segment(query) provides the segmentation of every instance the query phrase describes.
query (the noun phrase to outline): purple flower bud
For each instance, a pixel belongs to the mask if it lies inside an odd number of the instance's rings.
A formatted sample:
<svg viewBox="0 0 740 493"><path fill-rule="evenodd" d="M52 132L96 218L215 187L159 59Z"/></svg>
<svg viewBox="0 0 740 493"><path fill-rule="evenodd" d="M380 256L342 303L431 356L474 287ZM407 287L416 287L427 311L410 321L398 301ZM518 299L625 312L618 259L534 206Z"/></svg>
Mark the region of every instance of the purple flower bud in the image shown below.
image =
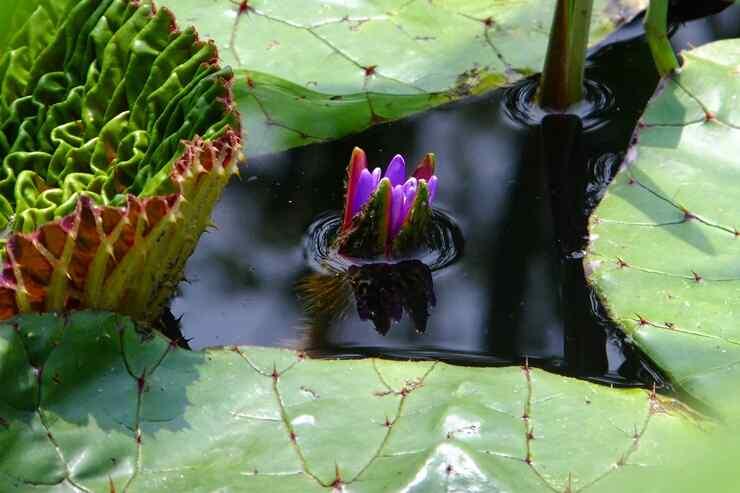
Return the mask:
<svg viewBox="0 0 740 493"><path fill-rule="evenodd" d="M417 179L413 177L407 179L403 186L404 195L406 195L412 190L416 191L417 185Z"/></svg>
<svg viewBox="0 0 740 493"><path fill-rule="evenodd" d="M381 177L381 170L378 166L373 170L372 174L374 181L374 187L378 188L377 187L380 181Z"/></svg>
<svg viewBox="0 0 740 493"><path fill-rule="evenodd" d="M401 216L401 225L405 221L412 207L416 197L417 187L417 182L416 178L411 177L413 178L409 178L403 186L404 201Z"/></svg>
<svg viewBox="0 0 740 493"><path fill-rule="evenodd" d="M362 149L355 147L351 156L347 171L347 187L345 201L345 208L343 218L342 228L345 229L349 227L352 221L353 215L353 206L356 202L355 199L357 192L357 188L361 172L366 169L367 161L365 153Z"/></svg>
<svg viewBox="0 0 740 493"><path fill-rule="evenodd" d="M373 175L366 169L362 169L357 185L357 188L352 205L351 212L352 216L356 215L362 208L369 199L377 186Z"/></svg>
<svg viewBox="0 0 740 493"><path fill-rule="evenodd" d="M393 187L391 201L391 216L389 236L393 238L397 235L401 227L403 216L402 217L404 201L403 187L400 184Z"/></svg>
<svg viewBox="0 0 740 493"><path fill-rule="evenodd" d="M433 201L435 197L437 188L438 180L435 174L429 179L428 184L429 196L429 200L430 206Z"/></svg>
<svg viewBox="0 0 740 493"><path fill-rule="evenodd" d="M429 207L435 198L439 180L434 174L436 163L434 154L427 154L417 166L411 176L405 180L405 159L400 155L396 155L392 158L383 175L380 168L368 169L365 153L360 148L355 148L349 163L345 208L341 231L350 231L354 218L372 198L377 201L378 210L385 211L384 220L375 222L375 226L384 230L379 232L389 243L394 241L404 227L415 204L421 181L427 185ZM385 193L379 195L377 191L381 185Z"/></svg>
<svg viewBox="0 0 740 493"><path fill-rule="evenodd" d="M384 176L388 178L393 186L400 185L402 184L405 176L405 163L404 159L401 155L397 154L392 159L389 164L387 168Z"/></svg>

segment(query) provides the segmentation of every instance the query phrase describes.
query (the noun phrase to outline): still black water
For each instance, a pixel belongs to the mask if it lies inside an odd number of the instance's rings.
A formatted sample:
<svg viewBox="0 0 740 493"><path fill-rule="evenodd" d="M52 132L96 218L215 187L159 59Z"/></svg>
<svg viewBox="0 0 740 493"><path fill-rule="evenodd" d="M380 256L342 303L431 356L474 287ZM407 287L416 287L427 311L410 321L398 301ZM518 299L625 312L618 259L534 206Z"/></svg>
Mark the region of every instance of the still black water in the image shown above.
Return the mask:
<svg viewBox="0 0 740 493"><path fill-rule="evenodd" d="M336 142L313 145L249 161L241 180L232 180L213 215L219 229L204 236L187 267L188 281L172 304L172 312L181 318L181 330L192 348L236 344L264 345L306 349L313 356L340 357L379 355L403 359L433 358L466 365L520 364L526 357L532 365L618 385L661 384L661 377L639 352L624 342L617 329L604 318L597 299L585 283L581 258L587 240L586 219L619 165L637 121L658 80L640 25L634 24L618 32L591 53L587 70L591 103L578 110L582 117L551 116L536 124L542 117L526 103L537 82L534 78L468 101L438 108L398 122L380 125ZM417 285L422 300L432 311L422 335L408 312L382 336L370 321L360 319L351 291L346 301L331 293L345 308L345 316L328 321L306 312L296 287L312 273L305 245L310 227L325 214L342 209L346 165L354 145L364 148L372 166L384 166L398 152L413 163L429 151L437 155L440 186L434 203L454 220L461 236L457 261L428 273L433 286ZM736 25L721 25L727 17L738 19L738 7L713 18L703 19L678 30L674 39L681 45L690 44L696 35L707 42L706 22L715 25L709 37L739 35ZM425 278L424 268L401 266L405 277ZM387 267L377 267L365 276L386 276ZM399 296L410 289L404 284L395 291Z"/></svg>

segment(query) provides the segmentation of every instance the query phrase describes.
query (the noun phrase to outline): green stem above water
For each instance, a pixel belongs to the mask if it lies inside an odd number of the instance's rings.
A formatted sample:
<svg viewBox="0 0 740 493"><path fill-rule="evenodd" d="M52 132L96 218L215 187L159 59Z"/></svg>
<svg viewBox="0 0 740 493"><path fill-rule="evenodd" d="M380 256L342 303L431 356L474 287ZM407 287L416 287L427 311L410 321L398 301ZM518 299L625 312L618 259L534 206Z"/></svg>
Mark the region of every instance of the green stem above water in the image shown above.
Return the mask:
<svg viewBox="0 0 740 493"><path fill-rule="evenodd" d="M537 102L543 108L555 111L564 111L570 106L583 98L583 83L585 59L588 40L593 0L558 0L553 20L545 63L537 96Z"/></svg>
<svg viewBox="0 0 740 493"><path fill-rule="evenodd" d="M668 75L680 66L669 40L667 32L667 26L668 0L650 0L650 2L644 22L646 37L654 59L656 66L661 77Z"/></svg>

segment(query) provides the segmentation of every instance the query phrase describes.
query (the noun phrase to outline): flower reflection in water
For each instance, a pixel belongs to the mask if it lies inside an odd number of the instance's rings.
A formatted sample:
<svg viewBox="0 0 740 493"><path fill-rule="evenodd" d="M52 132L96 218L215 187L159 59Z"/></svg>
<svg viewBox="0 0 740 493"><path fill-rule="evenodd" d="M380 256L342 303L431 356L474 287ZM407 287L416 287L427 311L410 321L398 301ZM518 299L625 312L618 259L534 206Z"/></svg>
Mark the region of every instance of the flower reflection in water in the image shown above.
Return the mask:
<svg viewBox="0 0 740 493"><path fill-rule="evenodd" d="M426 330L430 309L436 305L436 300L431 271L427 265L415 259L392 263L380 262L361 265L350 265L345 272L328 275L316 273L309 274L299 283L298 290L304 302L304 308L316 326L330 325L338 319L347 315L351 306L350 296L353 296L358 316L363 321L371 320L379 334L386 335L393 322L401 321L404 311L409 315L417 332L422 334Z"/></svg>

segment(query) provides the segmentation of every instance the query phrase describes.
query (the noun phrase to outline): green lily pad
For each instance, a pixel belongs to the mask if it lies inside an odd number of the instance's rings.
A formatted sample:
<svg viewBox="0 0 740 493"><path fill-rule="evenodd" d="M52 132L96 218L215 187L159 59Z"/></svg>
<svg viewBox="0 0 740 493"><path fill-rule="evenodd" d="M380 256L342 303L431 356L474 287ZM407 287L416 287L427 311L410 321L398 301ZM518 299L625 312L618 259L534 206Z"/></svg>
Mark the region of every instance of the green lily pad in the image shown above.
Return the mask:
<svg viewBox="0 0 740 493"><path fill-rule="evenodd" d="M232 0L165 0L160 3L169 7L185 22L193 22L201 34L216 41L223 61L235 68L235 95L244 118L249 141L248 152L251 156L337 138L382 122L397 119L415 112L504 85L539 71L542 67L555 3L532 0L499 3L487 1L453 0L438 1L366 0L351 2L329 2L314 0L269 1L253 0L240 3ZM594 44L646 6L646 0L596 0L590 36Z"/></svg>
<svg viewBox="0 0 740 493"><path fill-rule="evenodd" d="M673 491L673 478L663 473L708 453L714 425L675 401L641 389L614 389L525 367L467 368L432 362L397 362L374 359L334 361L312 360L289 350L247 347L188 352L158 335L138 333L130 321L119 315L79 311L66 317L51 314L23 316L0 326L0 490L5 491L211 491L216 490L296 492L325 491L638 491Z"/></svg>
<svg viewBox="0 0 740 493"><path fill-rule="evenodd" d="M736 390L740 372L740 247L738 211L740 174L740 39L717 42L683 53L684 64L679 73L664 80L644 114L623 167L591 218L591 245L586 262L592 271L590 278L609 311L635 343L667 374L677 389L726 417L737 416L740 398Z"/></svg>

